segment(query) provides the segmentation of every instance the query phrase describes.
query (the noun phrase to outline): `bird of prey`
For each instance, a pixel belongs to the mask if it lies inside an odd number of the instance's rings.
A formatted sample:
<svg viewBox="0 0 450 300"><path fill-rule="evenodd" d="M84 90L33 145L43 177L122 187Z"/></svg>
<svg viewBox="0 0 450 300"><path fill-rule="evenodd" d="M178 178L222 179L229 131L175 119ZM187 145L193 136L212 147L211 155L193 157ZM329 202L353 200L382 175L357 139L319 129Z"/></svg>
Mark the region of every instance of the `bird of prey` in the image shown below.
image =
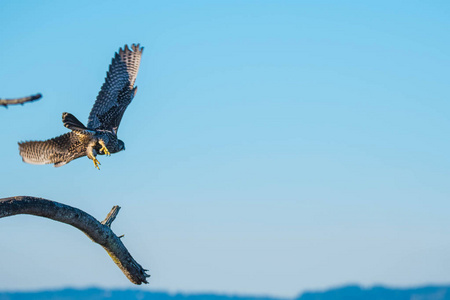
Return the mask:
<svg viewBox="0 0 450 300"><path fill-rule="evenodd" d="M134 85L138 71L143 50L139 44L133 44L130 49L126 45L115 54L109 67L107 75L88 118L87 127L71 114L64 112L61 117L65 127L72 131L63 135L44 141L29 141L19 143L19 150L24 162L36 165L53 163L56 168L66 164L75 159L86 156L94 162L95 167L99 169L100 162L96 158L97 154L109 156L111 153L115 153L125 149L124 142L117 137L118 128L124 113L126 109L136 94L137 89Z"/></svg>

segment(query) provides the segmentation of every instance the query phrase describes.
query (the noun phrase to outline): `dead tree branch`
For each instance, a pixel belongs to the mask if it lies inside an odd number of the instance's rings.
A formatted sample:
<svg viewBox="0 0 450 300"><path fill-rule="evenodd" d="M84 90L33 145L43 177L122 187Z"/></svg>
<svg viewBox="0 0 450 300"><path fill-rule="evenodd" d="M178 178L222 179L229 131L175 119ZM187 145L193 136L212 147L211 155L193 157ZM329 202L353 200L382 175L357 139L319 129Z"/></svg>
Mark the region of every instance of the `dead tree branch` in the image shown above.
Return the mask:
<svg viewBox="0 0 450 300"><path fill-rule="evenodd" d="M115 205L102 223L92 216L81 210L67 205L45 199L27 196L19 196L17 197L11 197L0 199L0 218L21 214L28 214L47 218L74 226L86 234L90 239L104 248L112 259L130 281L135 284L148 283L146 279L149 275L146 272L133 258L119 238L114 233L110 228L111 224L118 214L120 207Z"/></svg>
<svg viewBox="0 0 450 300"><path fill-rule="evenodd" d="M9 105L22 104L40 99L42 96L40 93L38 94L32 95L27 97L11 99L1 99L0 97L0 105L3 106L7 107Z"/></svg>

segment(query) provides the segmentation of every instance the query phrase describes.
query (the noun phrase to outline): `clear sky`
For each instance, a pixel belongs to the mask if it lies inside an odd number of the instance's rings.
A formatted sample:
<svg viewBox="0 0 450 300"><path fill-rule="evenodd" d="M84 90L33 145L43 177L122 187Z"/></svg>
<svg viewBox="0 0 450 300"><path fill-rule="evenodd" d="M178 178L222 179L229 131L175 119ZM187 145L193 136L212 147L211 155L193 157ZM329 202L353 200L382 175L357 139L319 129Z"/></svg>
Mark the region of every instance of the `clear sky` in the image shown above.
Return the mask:
<svg viewBox="0 0 450 300"><path fill-rule="evenodd" d="M42 92L42 101L0 110L0 196L34 195L77 207L102 220L114 204L123 207L113 226L137 261L150 270L150 284L142 288L153 290L253 294L292 297L303 291L351 283L402 286L450 283L450 86L450 1L260 1L1 1L0 6L0 97L16 97ZM133 287L100 246L91 242L79 231L66 225L30 215L0 219L0 290L98 286L112 288ZM62 112L71 112L85 123L114 52L125 43L140 42L145 48L137 81L138 92L122 120L119 136L125 142L127 151L101 158L102 171L95 170L93 162L84 157L60 168L22 164L17 147L17 141L50 138L67 132L61 121Z"/></svg>

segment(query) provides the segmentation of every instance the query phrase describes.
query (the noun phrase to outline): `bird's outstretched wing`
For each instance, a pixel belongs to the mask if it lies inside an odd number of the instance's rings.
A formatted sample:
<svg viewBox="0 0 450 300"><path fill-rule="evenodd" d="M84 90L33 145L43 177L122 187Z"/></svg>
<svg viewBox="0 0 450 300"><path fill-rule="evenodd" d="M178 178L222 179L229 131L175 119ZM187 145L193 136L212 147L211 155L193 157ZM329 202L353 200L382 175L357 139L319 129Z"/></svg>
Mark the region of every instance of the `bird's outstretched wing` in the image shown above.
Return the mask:
<svg viewBox="0 0 450 300"><path fill-rule="evenodd" d="M79 135L75 132L70 132L46 141L30 141L19 143L20 154L24 162L37 165L54 163L56 168L57 167L61 166L75 159L86 155L86 147Z"/></svg>
<svg viewBox="0 0 450 300"><path fill-rule="evenodd" d="M130 50L126 44L123 49L121 48L115 55L109 67L109 70L89 116L87 126L89 129L110 130L117 134L118 126L127 107L131 102L136 92L134 85L138 71L143 49L139 44L133 44Z"/></svg>

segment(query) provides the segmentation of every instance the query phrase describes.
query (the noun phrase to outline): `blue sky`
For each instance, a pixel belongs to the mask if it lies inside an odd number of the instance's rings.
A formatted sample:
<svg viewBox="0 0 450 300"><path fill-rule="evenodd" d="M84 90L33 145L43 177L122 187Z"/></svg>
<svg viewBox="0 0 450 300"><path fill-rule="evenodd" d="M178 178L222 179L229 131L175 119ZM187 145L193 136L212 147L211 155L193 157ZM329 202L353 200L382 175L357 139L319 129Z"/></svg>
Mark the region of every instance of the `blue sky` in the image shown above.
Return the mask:
<svg viewBox="0 0 450 300"><path fill-rule="evenodd" d="M170 291L257 294L291 297L302 291L350 283L404 286L450 282L450 168L448 131L450 127L449 77L450 63L449 21L450 2L444 1L209 1L0 1L0 97L23 96L39 92L45 95L41 101L0 111L2 146L0 150L0 197L31 194L78 207L101 220L116 203L123 207L112 228L118 234L125 234L124 243L139 263L151 270L150 284L145 289ZM31 216L17 216L0 220L2 266L0 272L0 289L18 290L91 286L127 288L131 285L102 249L70 226ZM136 41L145 47L137 82L138 92L123 118L119 134L127 150L109 157L100 157L102 171L97 171L86 157L59 168L22 164L16 141L51 138L68 131L61 125L61 112L71 112L85 123L115 50Z"/></svg>

